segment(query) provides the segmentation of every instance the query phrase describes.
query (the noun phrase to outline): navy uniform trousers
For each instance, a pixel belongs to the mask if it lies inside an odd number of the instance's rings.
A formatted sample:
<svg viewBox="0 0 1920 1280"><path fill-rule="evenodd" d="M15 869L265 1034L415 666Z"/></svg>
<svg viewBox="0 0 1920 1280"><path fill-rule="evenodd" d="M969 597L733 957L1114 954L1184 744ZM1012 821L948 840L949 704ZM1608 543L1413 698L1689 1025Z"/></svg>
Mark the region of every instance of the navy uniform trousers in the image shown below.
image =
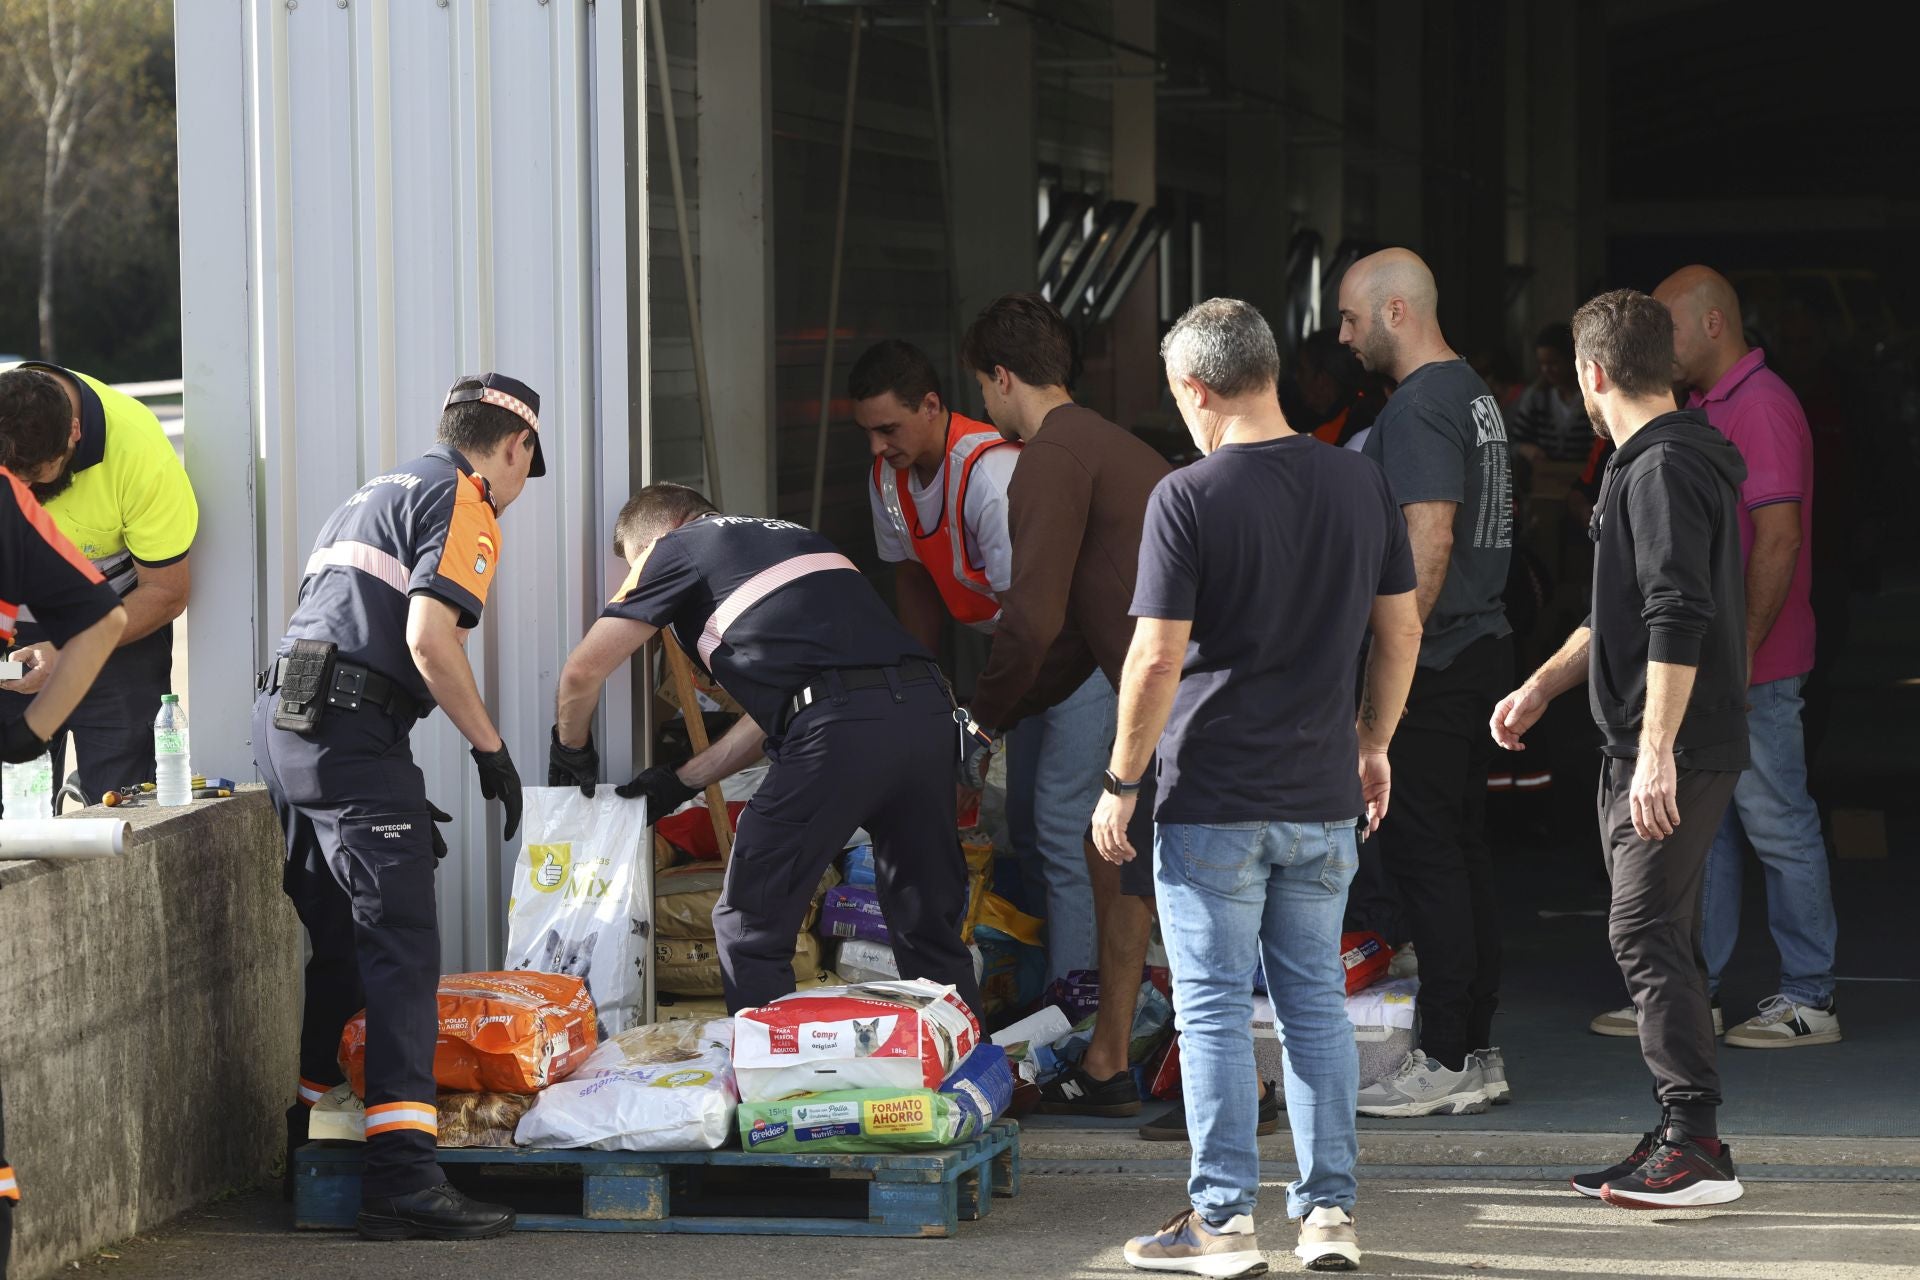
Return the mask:
<svg viewBox="0 0 1920 1280"><path fill-rule="evenodd" d="M967 871L956 833L954 777L959 735L944 686L932 679L846 691L829 672L834 694L801 711L765 748L773 767L741 816L714 922L729 1012L756 1007L795 991L794 942L823 873L858 827L872 835L879 900L903 978L925 978L953 986L978 1015L981 1005L971 957L960 936L967 905Z"/></svg>
<svg viewBox="0 0 1920 1280"><path fill-rule="evenodd" d="M365 1095L367 1134L363 1197L403 1196L446 1181L434 1157L437 1136L433 1058L438 1029L439 953L432 826L422 773L413 761L408 735L416 719L373 708L328 712L311 738L272 727L274 695L267 692L255 704L253 724L256 760L285 831L287 850L283 884L311 938L300 1049L300 1102L289 1116L290 1138L304 1138L306 1107L345 1078L337 1060L343 1026L364 1008L367 1014Z"/></svg>

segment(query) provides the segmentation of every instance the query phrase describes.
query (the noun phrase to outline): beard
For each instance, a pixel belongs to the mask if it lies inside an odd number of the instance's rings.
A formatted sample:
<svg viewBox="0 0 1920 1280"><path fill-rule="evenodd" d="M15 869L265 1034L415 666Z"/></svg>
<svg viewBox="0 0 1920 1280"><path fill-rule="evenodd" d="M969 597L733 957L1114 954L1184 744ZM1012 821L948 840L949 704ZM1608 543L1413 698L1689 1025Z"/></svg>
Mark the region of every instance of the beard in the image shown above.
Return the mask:
<svg viewBox="0 0 1920 1280"><path fill-rule="evenodd" d="M1601 409L1591 397L1583 393L1583 405L1588 416L1591 427L1597 436L1602 439L1611 442L1612 436L1605 422Z"/></svg>
<svg viewBox="0 0 1920 1280"><path fill-rule="evenodd" d="M33 484L28 486L36 500L44 505L69 488L75 479L71 456L63 463L60 473L51 481Z"/></svg>
<svg viewBox="0 0 1920 1280"><path fill-rule="evenodd" d="M1396 364L1398 344L1392 335L1377 318L1371 331L1363 342L1355 345L1353 349L1364 369L1385 377L1391 377Z"/></svg>

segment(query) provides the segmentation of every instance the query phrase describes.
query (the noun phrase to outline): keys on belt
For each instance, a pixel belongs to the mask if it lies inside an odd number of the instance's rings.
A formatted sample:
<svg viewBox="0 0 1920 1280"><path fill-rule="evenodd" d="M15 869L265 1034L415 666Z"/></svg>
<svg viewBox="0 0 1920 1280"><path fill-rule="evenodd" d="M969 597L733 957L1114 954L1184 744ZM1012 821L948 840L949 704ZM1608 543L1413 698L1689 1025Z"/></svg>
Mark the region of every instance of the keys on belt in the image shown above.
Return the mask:
<svg viewBox="0 0 1920 1280"><path fill-rule="evenodd" d="M891 667L870 667L838 669L830 672L789 699L785 709L785 723L789 724L803 711L817 702L830 700L839 692L885 687L896 687L896 701L902 700L896 686L932 682L944 684L938 668L930 662L910 662Z"/></svg>

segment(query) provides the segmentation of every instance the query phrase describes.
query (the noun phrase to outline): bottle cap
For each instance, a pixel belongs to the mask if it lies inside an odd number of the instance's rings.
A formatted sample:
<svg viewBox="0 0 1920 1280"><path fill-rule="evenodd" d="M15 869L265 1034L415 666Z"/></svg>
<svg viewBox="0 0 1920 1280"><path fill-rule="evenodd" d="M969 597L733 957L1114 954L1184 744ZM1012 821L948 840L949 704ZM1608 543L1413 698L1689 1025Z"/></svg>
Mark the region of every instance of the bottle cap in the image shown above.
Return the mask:
<svg viewBox="0 0 1920 1280"><path fill-rule="evenodd" d="M176 703L179 701L178 694L163 694L162 703Z"/></svg>

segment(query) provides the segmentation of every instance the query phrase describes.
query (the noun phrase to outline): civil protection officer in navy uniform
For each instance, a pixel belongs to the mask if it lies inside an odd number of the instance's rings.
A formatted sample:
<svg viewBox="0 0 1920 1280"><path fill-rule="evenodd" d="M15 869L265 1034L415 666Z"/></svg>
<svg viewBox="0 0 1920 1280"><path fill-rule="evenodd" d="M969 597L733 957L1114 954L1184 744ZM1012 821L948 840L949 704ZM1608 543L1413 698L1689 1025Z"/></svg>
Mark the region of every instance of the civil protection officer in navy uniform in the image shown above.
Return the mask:
<svg viewBox="0 0 1920 1280"><path fill-rule="evenodd" d="M549 784L595 786L599 763L589 730L604 680L664 626L747 712L726 735L677 771L653 767L618 789L621 796L647 796L650 819L671 812L703 788L767 755L773 767L741 817L714 922L728 1009L733 1012L762 1005L795 990L794 939L827 865L862 826L873 838L879 897L902 976L951 984L976 1012L981 1007L971 958L960 937L967 892L965 865L956 834L954 771L960 748L953 703L931 654L900 625L864 576L824 536L787 521L717 514L702 495L684 486L656 483L629 500L617 519L614 547L632 568L624 585L570 656L563 671L549 761Z"/></svg>
<svg viewBox="0 0 1920 1280"><path fill-rule="evenodd" d="M0 652L13 641L21 612L30 609L42 631L63 655L19 716L0 718L0 761L20 765L45 755L116 649L129 620L119 596L93 564L64 536L21 479L0 465ZM6 1276L11 1245L13 1208L21 1193L5 1151L4 1107L0 1104L0 1280Z"/></svg>
<svg viewBox="0 0 1920 1280"><path fill-rule="evenodd" d="M433 824L451 819L430 804L408 743L413 726L439 705L471 745L485 797L502 801L508 840L520 824L522 783L479 692L464 650L465 633L478 623L502 553L498 516L518 497L529 477L545 474L534 391L514 379L493 373L459 379L448 393L432 450L366 483L327 520L307 562L298 603L272 665L264 672L252 722L257 761L287 836L285 887L311 937L300 1055L299 1103L289 1110L289 1149L306 1139L308 1108L343 1078L337 1059L344 1024L364 1007L367 1015L366 1146L359 1231L371 1239L480 1239L510 1230L515 1215L504 1207L473 1202L450 1185L436 1161L435 1054L439 965L434 868L447 849Z"/></svg>

